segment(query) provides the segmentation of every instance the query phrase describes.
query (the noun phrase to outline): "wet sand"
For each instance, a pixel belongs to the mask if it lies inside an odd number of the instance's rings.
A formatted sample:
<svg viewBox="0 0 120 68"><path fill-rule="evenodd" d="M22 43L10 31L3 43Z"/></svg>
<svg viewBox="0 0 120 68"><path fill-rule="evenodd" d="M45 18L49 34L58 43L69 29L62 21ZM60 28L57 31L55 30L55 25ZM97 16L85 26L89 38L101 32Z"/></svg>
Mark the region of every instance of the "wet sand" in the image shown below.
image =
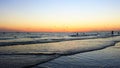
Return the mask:
<svg viewBox="0 0 120 68"><path fill-rule="evenodd" d="M60 56L58 55L0 55L0 68L27 68L35 66L39 64L47 62L56 58Z"/></svg>
<svg viewBox="0 0 120 68"><path fill-rule="evenodd" d="M81 53L73 55L67 56L63 56L59 58L55 59L52 61L50 61L46 63L38 65L38 66L32 68L46 67L44 68L120 68L120 42L118 43L114 46L113 46L100 50L93 51L89 52Z"/></svg>

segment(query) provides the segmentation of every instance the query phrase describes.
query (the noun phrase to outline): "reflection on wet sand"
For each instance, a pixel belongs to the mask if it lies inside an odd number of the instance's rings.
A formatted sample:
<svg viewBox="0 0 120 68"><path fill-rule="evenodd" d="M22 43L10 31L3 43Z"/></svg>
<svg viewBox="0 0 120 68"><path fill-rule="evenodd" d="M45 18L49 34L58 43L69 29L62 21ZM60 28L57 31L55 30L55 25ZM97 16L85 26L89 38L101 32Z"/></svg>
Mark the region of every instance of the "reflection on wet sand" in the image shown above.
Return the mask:
<svg viewBox="0 0 120 68"><path fill-rule="evenodd" d="M79 67L84 68L120 68L120 48L119 50L120 46L120 42L118 43L114 46L110 47L100 50L93 51L84 53L76 54L77 55L65 56L61 57L49 62L36 66L35 68L42 67L44 67L57 68L55 67L60 68L81 68Z"/></svg>

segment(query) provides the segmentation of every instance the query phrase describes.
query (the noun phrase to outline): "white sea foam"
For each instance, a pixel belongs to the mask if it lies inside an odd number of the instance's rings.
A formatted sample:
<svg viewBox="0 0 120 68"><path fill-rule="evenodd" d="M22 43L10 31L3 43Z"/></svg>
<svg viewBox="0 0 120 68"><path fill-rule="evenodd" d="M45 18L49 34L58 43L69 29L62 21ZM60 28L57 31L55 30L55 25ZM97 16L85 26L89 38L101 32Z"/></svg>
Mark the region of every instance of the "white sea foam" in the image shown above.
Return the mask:
<svg viewBox="0 0 120 68"><path fill-rule="evenodd" d="M4 46L15 45L30 44L44 43L53 42L58 42L62 41L75 40L86 39L99 38L96 36L85 36L75 37L71 37L65 36L67 37L51 37L37 38L24 38L12 39L4 40L0 40L0 46Z"/></svg>

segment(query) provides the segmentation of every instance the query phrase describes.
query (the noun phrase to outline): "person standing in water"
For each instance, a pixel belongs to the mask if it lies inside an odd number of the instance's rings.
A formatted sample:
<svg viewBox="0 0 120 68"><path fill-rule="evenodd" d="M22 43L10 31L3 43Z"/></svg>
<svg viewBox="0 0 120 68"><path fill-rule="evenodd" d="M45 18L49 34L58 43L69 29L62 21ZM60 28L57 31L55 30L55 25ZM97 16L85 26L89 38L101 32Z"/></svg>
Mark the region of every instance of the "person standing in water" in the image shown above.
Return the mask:
<svg viewBox="0 0 120 68"><path fill-rule="evenodd" d="M114 35L114 31L111 31L111 35L113 36Z"/></svg>

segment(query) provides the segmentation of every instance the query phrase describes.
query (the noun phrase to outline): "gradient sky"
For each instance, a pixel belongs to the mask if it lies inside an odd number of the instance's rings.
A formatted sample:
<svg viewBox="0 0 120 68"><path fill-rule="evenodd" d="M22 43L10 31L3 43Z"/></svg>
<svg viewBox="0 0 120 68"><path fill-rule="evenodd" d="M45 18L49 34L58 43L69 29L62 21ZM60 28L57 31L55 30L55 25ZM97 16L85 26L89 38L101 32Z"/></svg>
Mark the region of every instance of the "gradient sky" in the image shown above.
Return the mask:
<svg viewBox="0 0 120 68"><path fill-rule="evenodd" d="M37 32L67 32L84 31L99 31L116 30L120 30L120 0L0 0L0 31L18 31Z"/></svg>

